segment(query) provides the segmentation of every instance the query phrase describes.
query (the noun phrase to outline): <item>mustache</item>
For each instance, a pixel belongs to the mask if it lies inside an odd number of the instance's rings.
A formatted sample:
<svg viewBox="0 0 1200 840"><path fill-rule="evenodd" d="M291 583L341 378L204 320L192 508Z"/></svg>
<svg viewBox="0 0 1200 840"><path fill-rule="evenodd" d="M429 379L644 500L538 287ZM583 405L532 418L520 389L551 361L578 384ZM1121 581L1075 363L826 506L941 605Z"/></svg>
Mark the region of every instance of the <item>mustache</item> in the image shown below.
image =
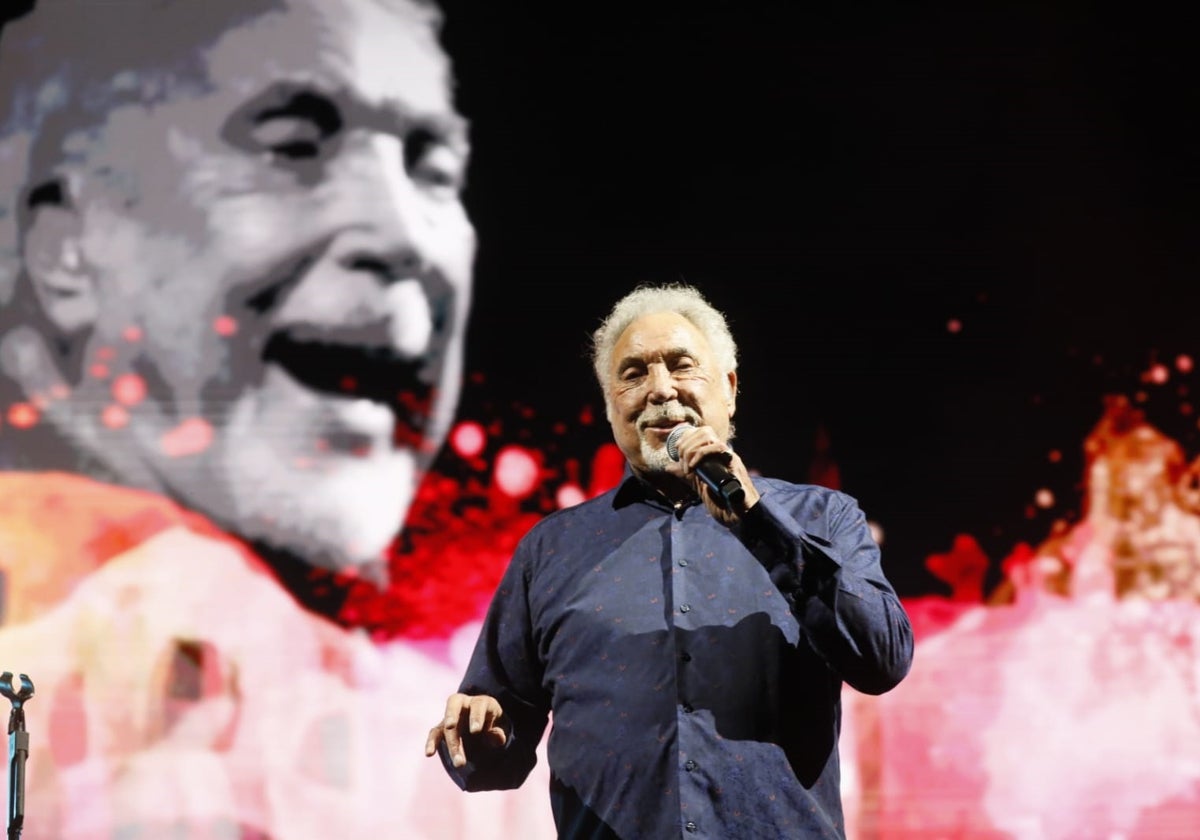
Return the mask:
<svg viewBox="0 0 1200 840"><path fill-rule="evenodd" d="M649 407L640 414L637 420L637 426L641 431L652 426L686 422L698 426L703 424L698 412L676 401Z"/></svg>

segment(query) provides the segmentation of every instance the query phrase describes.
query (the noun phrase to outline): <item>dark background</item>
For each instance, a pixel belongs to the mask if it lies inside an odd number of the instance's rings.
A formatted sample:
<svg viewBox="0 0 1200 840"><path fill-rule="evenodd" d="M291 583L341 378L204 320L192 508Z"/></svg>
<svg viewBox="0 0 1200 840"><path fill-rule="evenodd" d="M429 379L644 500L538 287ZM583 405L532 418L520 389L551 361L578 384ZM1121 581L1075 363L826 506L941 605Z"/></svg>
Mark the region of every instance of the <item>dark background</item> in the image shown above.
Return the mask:
<svg viewBox="0 0 1200 840"><path fill-rule="evenodd" d="M1165 386L1144 385L1139 377L1153 362L1196 351L1200 150L1192 123L1200 112L1194 28L1153 8L1079 3L951 3L663 2L449 4L446 41L458 64L461 107L473 119L476 157L468 199L482 238L471 347L472 369L487 371L486 388L468 395L468 414L501 394L537 407L542 418L573 420L579 403L601 407L585 356L586 334L616 297L641 280L685 279L698 284L729 316L742 349L739 449L752 468L800 481L808 475L818 427L827 430L843 485L885 530L885 568L903 594L946 589L923 568L926 555L948 550L956 533L974 534L997 567L1017 541L1041 542L1055 519L1080 516L1084 437L1101 416L1104 394L1145 392L1148 418L1196 455L1196 414L1186 415L1198 378L1175 371ZM604 422L576 433L580 451L608 436ZM1056 495L1049 510L1031 504L1043 486Z"/></svg>
<svg viewBox="0 0 1200 840"><path fill-rule="evenodd" d="M808 477L819 428L827 431L843 486L885 530L885 568L903 595L946 590L923 566L927 554L946 551L958 532L977 536L996 566L1017 541L1040 542L1056 519L1080 516L1083 439L1101 415L1104 394L1145 392L1148 417L1196 456L1196 414L1188 414L1198 375L1174 372L1167 385L1144 385L1138 378L1153 362L1196 351L1200 150L1192 123L1199 113L1194 28L1149 6L1116 8L1094 3L811 3L794 0L587 2L447 0L445 41L457 64L460 107L472 120L475 151L466 200L481 238L464 417L506 417L505 435L543 443L550 459L587 458L609 436L586 354L587 336L609 304L639 281L683 279L697 284L729 316L742 352L738 450L754 469L797 481ZM1056 495L1051 509L1031 506L1043 486ZM579 422L589 406L597 422Z"/></svg>

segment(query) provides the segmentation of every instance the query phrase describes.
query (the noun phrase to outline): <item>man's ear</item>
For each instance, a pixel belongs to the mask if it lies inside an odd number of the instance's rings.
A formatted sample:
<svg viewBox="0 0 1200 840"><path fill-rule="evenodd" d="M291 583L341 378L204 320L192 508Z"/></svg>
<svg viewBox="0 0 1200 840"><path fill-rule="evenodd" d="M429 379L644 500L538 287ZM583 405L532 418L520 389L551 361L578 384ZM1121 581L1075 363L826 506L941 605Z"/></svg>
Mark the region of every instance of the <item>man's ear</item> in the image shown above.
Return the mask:
<svg viewBox="0 0 1200 840"><path fill-rule="evenodd" d="M729 371L726 376L726 399L729 417L733 417L736 411L737 381L738 381L736 371Z"/></svg>
<svg viewBox="0 0 1200 840"><path fill-rule="evenodd" d="M94 325L98 313L98 296L94 275L82 249L82 223L79 213L72 204L63 181L55 178L34 187L27 194L24 227L21 244L23 263L35 297L48 320L66 335Z"/></svg>

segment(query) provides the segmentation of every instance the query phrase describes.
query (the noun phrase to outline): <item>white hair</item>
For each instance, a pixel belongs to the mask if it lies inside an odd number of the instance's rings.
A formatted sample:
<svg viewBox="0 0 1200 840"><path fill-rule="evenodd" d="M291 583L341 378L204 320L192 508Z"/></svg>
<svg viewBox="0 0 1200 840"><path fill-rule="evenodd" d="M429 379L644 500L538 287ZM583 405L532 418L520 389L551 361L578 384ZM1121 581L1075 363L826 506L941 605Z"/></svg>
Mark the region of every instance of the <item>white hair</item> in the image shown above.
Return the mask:
<svg viewBox="0 0 1200 840"><path fill-rule="evenodd" d="M605 395L606 407L609 399L607 387L611 371L613 349L623 332L636 320L647 315L663 312L675 312L690 321L704 336L712 348L723 380L728 388L728 379L725 374L737 371L737 347L724 314L710 303L698 289L686 283L677 282L658 285L643 284L619 299L592 335L592 362L597 379Z"/></svg>

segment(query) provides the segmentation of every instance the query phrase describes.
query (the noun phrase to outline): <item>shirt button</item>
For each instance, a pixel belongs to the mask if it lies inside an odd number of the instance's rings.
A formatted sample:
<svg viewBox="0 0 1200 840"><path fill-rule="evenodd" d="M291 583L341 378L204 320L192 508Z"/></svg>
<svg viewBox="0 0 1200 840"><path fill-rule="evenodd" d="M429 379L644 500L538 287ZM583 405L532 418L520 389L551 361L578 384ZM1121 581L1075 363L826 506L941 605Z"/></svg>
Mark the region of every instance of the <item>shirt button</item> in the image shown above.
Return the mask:
<svg viewBox="0 0 1200 840"><path fill-rule="evenodd" d="M677 564L681 567L687 567L688 565L688 560L684 559L680 559Z"/></svg>
<svg viewBox="0 0 1200 840"><path fill-rule="evenodd" d="M682 604L680 607L680 612L685 613L690 612L691 608L689 604Z"/></svg>
<svg viewBox="0 0 1200 840"><path fill-rule="evenodd" d="M681 657L682 661L686 662L690 662L692 658L691 654L687 652L682 652Z"/></svg>
<svg viewBox="0 0 1200 840"><path fill-rule="evenodd" d="M685 714L689 714L693 713L694 709L692 705L688 704L685 704L681 707Z"/></svg>
<svg viewBox="0 0 1200 840"><path fill-rule="evenodd" d="M689 759L684 765L686 770L690 772L696 769L697 763L693 760Z"/></svg>
<svg viewBox="0 0 1200 840"><path fill-rule="evenodd" d="M689 832L693 832L693 833L697 831L697 826L694 822L690 821L685 824L685 829Z"/></svg>

